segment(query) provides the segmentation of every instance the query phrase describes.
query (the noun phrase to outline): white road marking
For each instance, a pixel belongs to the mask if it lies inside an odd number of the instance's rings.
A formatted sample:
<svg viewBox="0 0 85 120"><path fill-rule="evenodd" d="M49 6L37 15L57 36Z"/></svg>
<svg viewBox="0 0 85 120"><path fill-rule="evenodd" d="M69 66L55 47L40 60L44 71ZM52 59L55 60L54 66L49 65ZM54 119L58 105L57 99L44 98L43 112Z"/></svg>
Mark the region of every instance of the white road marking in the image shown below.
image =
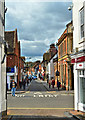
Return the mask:
<svg viewBox="0 0 85 120"><path fill-rule="evenodd" d="M48 95L45 95L45 97L48 97Z"/></svg>
<svg viewBox="0 0 85 120"><path fill-rule="evenodd" d="M45 97L43 95L39 95L39 97Z"/></svg>
<svg viewBox="0 0 85 120"><path fill-rule="evenodd" d="M58 97L58 95L54 95L54 97Z"/></svg>
<svg viewBox="0 0 85 120"><path fill-rule="evenodd" d="M36 97L36 95L33 96Z"/></svg>
<svg viewBox="0 0 85 120"><path fill-rule="evenodd" d="M40 92L36 92L33 94L43 94Z"/></svg>
<svg viewBox="0 0 85 120"><path fill-rule="evenodd" d="M49 97L55 97L53 95L49 95Z"/></svg>

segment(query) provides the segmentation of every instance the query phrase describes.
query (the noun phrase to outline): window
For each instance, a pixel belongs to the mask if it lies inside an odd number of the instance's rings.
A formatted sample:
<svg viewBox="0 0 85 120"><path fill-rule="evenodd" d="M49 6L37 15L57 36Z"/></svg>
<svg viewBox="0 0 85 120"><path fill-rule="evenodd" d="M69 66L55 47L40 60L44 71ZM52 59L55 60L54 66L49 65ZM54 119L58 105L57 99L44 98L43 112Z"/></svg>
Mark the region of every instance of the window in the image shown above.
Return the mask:
<svg viewBox="0 0 85 120"><path fill-rule="evenodd" d="M64 42L64 56L66 53L66 39Z"/></svg>
<svg viewBox="0 0 85 120"><path fill-rule="evenodd" d="M81 38L84 37L84 7L80 12L80 30Z"/></svg>
<svg viewBox="0 0 85 120"><path fill-rule="evenodd" d="M63 55L63 43L61 43L60 48L60 57L64 56Z"/></svg>
<svg viewBox="0 0 85 120"><path fill-rule="evenodd" d="M85 104L85 70L80 70L79 73L79 102Z"/></svg>

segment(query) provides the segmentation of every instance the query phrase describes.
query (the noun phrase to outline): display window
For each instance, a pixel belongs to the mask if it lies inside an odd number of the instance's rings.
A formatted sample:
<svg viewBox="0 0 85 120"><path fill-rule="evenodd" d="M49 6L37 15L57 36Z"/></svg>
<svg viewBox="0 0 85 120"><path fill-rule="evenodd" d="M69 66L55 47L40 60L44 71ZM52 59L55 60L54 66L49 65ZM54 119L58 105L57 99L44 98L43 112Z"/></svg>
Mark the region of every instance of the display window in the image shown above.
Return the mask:
<svg viewBox="0 0 85 120"><path fill-rule="evenodd" d="M85 70L80 70L79 73L79 103L85 104Z"/></svg>

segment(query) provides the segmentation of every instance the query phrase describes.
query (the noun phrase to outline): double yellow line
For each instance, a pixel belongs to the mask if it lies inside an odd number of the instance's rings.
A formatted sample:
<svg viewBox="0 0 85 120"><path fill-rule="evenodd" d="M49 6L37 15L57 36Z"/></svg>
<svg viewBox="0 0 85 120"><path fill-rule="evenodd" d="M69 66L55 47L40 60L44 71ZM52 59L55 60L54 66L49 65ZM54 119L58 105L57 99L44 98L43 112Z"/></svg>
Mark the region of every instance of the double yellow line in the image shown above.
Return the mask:
<svg viewBox="0 0 85 120"><path fill-rule="evenodd" d="M28 110L32 109L37 110L38 109L42 110L41 109L54 110L66 110L64 109L68 110L71 109L71 110L75 108L21 108L11 107L6 108L9 110Z"/></svg>

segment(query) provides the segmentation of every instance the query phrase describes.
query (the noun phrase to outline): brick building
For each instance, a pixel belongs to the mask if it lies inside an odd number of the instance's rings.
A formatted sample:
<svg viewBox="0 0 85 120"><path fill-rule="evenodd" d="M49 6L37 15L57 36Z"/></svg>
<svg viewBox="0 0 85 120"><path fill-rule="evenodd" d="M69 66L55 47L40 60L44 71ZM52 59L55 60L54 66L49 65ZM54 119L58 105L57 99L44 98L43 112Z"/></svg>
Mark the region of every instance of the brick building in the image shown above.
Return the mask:
<svg viewBox="0 0 85 120"><path fill-rule="evenodd" d="M20 56L21 52L20 54L20 42L18 41L17 30L16 28L15 31L6 31L5 34L5 39L8 44L7 55L7 62L6 60L7 64L7 67L6 65L7 69L7 80L9 90L10 88L10 83L13 78L17 83L17 84L19 88L19 82L21 78L21 68L23 65L21 64L23 64L22 60Z"/></svg>
<svg viewBox="0 0 85 120"><path fill-rule="evenodd" d="M61 36L58 40L58 45L57 43L58 47L58 70L60 73L59 78L58 78L61 83L61 87L67 90L73 89L73 85L74 87L73 82L74 84L73 79L73 67L70 63L71 61L70 54L72 53L73 45L73 33L71 27L72 29L72 22L71 22L66 25L66 29L65 30Z"/></svg>

